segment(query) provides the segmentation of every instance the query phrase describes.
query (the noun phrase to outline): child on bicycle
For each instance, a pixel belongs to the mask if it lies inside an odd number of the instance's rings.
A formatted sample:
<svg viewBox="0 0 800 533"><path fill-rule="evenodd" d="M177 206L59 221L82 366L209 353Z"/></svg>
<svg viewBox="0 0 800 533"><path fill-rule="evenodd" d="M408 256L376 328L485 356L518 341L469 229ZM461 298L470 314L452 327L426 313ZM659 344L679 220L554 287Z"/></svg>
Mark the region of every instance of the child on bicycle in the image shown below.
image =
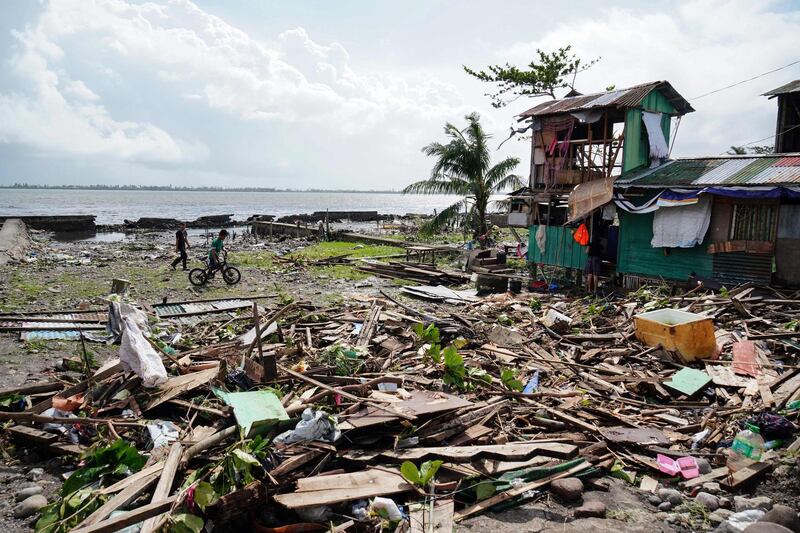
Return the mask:
<svg viewBox="0 0 800 533"><path fill-rule="evenodd" d="M219 233L218 237L212 241L208 257L210 270L212 273L219 268L221 261L220 257L224 249L224 242L228 235L227 230L223 229Z"/></svg>

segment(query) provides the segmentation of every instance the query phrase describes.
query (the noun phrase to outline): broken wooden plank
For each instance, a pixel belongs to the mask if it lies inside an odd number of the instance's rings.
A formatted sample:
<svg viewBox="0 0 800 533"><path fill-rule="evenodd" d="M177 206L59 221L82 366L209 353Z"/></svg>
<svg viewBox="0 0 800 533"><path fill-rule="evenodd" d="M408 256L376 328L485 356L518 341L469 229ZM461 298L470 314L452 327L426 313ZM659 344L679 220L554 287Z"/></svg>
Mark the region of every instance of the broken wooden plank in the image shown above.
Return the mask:
<svg viewBox="0 0 800 533"><path fill-rule="evenodd" d="M144 403L142 410L145 411L152 409L157 406L182 394L205 384L212 380L218 374L218 368L212 368L170 378L164 383L154 389L150 396L150 399Z"/></svg>
<svg viewBox="0 0 800 533"><path fill-rule="evenodd" d="M469 462L481 458L494 458L507 461L527 459L535 455L545 455L550 457L565 458L575 457L578 452L578 447L574 445L565 443L541 441L527 441L496 445L473 446L419 447L413 449L384 451L380 455L384 457L403 461L407 460L414 461L433 459L440 459L452 462Z"/></svg>
<svg viewBox="0 0 800 533"><path fill-rule="evenodd" d="M180 442L174 442L171 446L157 485L152 495L151 504L155 504L168 498L179 466L183 450ZM142 526L140 533L153 533L157 527L158 521L157 514L154 517L148 518Z"/></svg>
<svg viewBox="0 0 800 533"><path fill-rule="evenodd" d="M622 443L643 445L660 444L666 445L671 444L670 439L661 431L657 429L645 427L639 428L631 428L619 426L617 427L604 427L599 429L600 434L606 439L615 443Z"/></svg>
<svg viewBox="0 0 800 533"><path fill-rule="evenodd" d="M762 463L758 462L738 470L730 475L720 482L720 486L731 492L733 492L754 481L766 475L767 472L771 470L772 466L770 463Z"/></svg>
<svg viewBox="0 0 800 533"><path fill-rule="evenodd" d="M291 493L272 496L274 500L285 507L292 509L309 506L326 505L357 499L389 495L413 490L413 486L406 482L400 473L396 470L373 469L365 471L352 473L312 477L298 480L298 491Z"/></svg>
<svg viewBox="0 0 800 533"><path fill-rule="evenodd" d="M144 520L164 513L169 511L176 500L178 496L172 496L155 503L151 503L109 519L84 527L75 529L70 533L112 533L131 525L136 524Z"/></svg>

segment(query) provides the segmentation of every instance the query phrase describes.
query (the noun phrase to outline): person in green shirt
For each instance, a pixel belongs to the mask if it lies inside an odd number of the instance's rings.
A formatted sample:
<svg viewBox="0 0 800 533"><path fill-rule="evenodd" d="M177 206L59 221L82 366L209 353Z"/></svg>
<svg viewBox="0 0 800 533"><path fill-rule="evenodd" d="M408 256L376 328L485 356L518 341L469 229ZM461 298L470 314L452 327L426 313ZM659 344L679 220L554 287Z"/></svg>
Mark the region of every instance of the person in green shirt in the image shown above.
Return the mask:
<svg viewBox="0 0 800 533"><path fill-rule="evenodd" d="M221 261L220 256L224 248L224 242L228 235L227 231L223 228L220 232L217 238L212 241L209 253L209 266L212 271L217 269Z"/></svg>

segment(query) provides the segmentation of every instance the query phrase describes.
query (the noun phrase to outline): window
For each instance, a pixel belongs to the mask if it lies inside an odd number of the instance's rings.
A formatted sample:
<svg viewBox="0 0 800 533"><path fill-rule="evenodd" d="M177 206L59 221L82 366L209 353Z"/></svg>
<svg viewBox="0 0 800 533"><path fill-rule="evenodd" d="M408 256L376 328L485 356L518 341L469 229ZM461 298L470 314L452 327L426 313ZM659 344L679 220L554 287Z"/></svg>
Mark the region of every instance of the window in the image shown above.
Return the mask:
<svg viewBox="0 0 800 533"><path fill-rule="evenodd" d="M779 205L775 204L763 205L765 204L735 204L733 211L730 229L730 240L763 241L774 242L776 235L776 222Z"/></svg>

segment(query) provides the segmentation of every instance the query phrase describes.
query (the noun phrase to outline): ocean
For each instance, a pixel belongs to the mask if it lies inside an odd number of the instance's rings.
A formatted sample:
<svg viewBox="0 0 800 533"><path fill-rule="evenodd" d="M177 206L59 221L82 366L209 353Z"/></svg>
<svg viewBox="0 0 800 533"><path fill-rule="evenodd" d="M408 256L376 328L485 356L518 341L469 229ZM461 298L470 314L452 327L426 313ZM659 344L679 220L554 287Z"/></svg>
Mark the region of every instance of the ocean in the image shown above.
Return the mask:
<svg viewBox="0 0 800 533"><path fill-rule="evenodd" d="M459 197L444 195L408 195L387 193L303 192L239 192L217 191L148 191L118 190L0 189L0 216L51 215L72 215L89 214L96 215L96 224L121 224L125 220L135 220L141 217L160 217L192 220L205 215L233 214L235 219L243 220L254 214L282 216L320 211L377 211L382 214L431 214L454 203Z"/></svg>

